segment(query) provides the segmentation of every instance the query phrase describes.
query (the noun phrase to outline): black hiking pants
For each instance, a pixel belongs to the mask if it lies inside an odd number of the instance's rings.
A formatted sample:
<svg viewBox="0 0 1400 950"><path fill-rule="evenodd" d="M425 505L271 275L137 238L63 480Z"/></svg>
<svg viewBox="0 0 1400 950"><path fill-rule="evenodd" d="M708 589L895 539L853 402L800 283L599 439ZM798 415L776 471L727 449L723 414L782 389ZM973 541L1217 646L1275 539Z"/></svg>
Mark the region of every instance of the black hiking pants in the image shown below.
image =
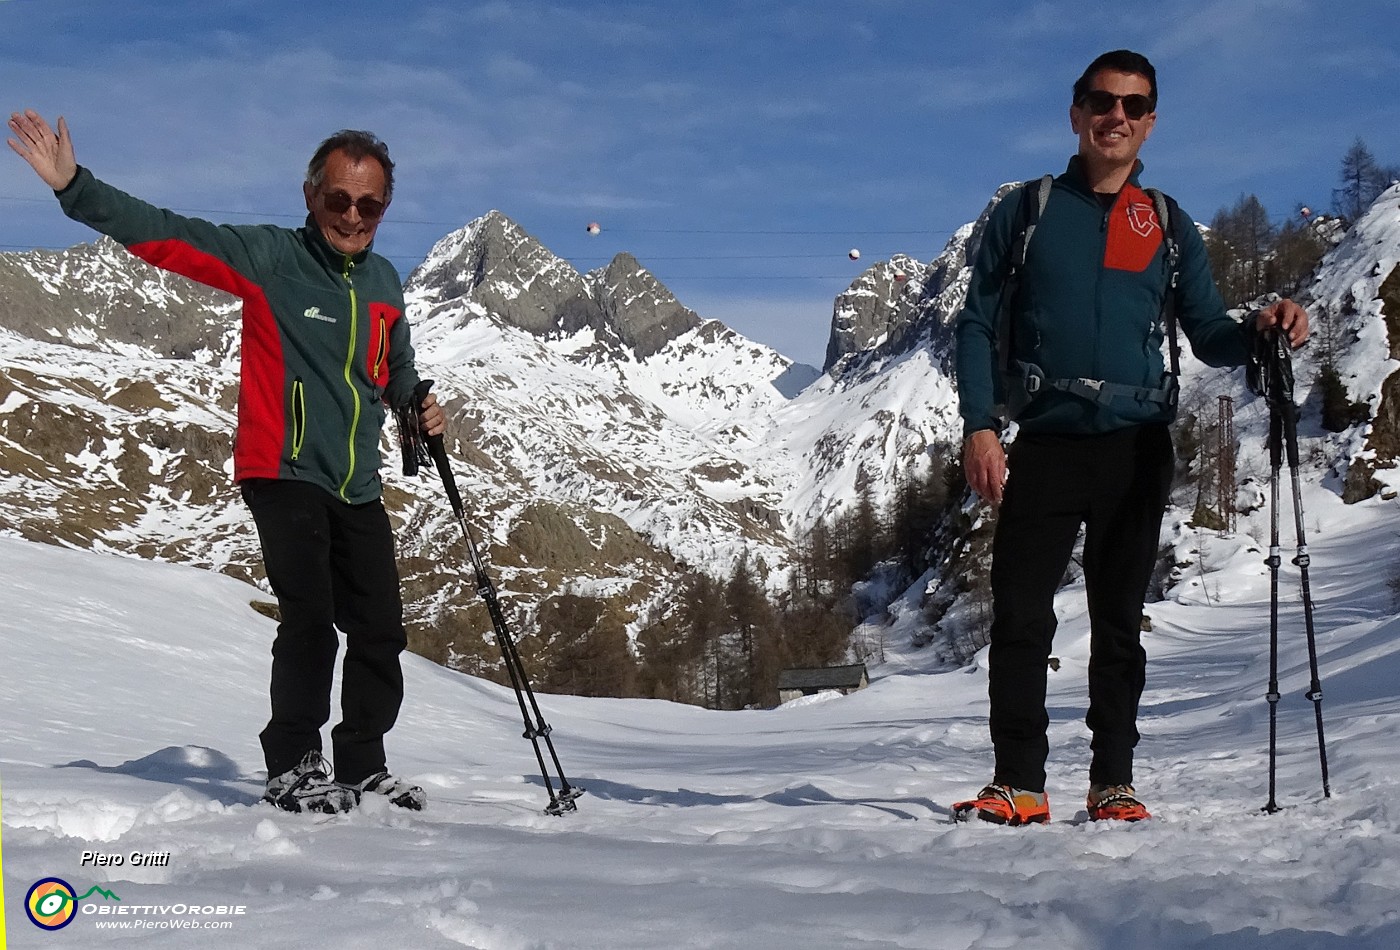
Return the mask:
<svg viewBox="0 0 1400 950"><path fill-rule="evenodd" d="M995 782L1034 791L1044 791L1048 751L1047 666L1056 627L1053 598L1065 574L1081 523L1085 529L1083 567L1091 628L1087 724L1092 733L1091 783L1131 784L1133 752L1139 738L1135 720L1145 680L1146 655L1140 643L1142 606L1158 551L1159 534L1173 468L1173 450L1166 425L1154 424L1094 435L1020 434L1009 450L1008 479L994 535L992 572L993 614L989 660L990 730L995 752Z"/></svg>
<svg viewBox="0 0 1400 950"><path fill-rule="evenodd" d="M269 776L276 776L296 766L307 751L322 749L321 728L328 722L339 629L347 636L341 687L341 720L331 732L336 780L354 784L385 767L384 736L395 723L404 694L399 655L406 646L399 581L389 520L381 502L347 505L317 485L289 480L248 480L241 485L258 530L266 572L279 604L281 620L272 649L271 719L260 735Z"/></svg>

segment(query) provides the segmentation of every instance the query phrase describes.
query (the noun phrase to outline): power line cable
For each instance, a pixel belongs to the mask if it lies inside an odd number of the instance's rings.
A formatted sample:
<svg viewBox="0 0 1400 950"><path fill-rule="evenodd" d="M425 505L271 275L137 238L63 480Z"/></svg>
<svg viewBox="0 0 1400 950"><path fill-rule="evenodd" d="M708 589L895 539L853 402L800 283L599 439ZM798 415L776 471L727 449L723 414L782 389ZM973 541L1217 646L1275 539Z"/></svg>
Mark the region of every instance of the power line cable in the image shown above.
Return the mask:
<svg viewBox="0 0 1400 950"><path fill-rule="evenodd" d="M649 256L641 263L688 261L746 261L799 260L828 260L838 255L830 253L817 254L775 255L754 254L736 255L678 255ZM39 250L61 252L77 245L66 246L0 243L0 248L20 251ZM614 257L564 257L559 258L573 265L604 264L611 262ZM425 258L417 255L397 254L380 254L390 260L421 263ZM703 277L692 277L684 279L712 279L708 274ZM756 280L767 275L753 275ZM722 275L716 275L714 279L724 279ZM809 275L791 275L795 277L804 277Z"/></svg>
<svg viewBox="0 0 1400 950"><path fill-rule="evenodd" d="M609 227L603 230L610 235L650 234L739 235L772 236L842 236L859 237L889 235L943 235L953 233L953 229L891 229L869 230L759 229L671 228L664 229ZM222 215L268 219L281 219L302 220L306 213L295 214L251 211L173 207L169 209L184 214ZM460 229L466 225L460 221L405 219L390 217L386 221L396 225L433 226ZM47 203L52 199L5 195L0 195L0 200L33 203Z"/></svg>
<svg viewBox="0 0 1400 950"><path fill-rule="evenodd" d="M849 283L858 275L849 273L840 275L753 274L743 275L738 274L674 275L653 275L665 285L690 281L841 281ZM61 252L70 250L72 246L58 247L0 243L0 249L22 252L29 251L40 251ZM408 262L415 265L423 263L423 258L410 255L381 255L394 262ZM816 257L828 257L831 255L812 255Z"/></svg>

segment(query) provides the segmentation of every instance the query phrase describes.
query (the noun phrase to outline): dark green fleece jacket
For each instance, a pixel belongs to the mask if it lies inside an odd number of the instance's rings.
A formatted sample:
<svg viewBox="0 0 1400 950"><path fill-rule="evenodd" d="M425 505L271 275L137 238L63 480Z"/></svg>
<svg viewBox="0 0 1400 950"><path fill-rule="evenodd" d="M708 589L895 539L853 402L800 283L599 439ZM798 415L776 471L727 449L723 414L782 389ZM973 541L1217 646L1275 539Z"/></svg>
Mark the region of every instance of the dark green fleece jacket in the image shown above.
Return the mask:
<svg viewBox="0 0 1400 950"><path fill-rule="evenodd" d="M161 209L113 188L82 169L58 196L65 214L113 238L144 261L235 295L243 300L240 388L234 459L235 479L290 479L315 483L348 503L364 503L379 498L380 437L387 407L407 406L418 381L398 273L387 260L369 251L347 257L329 246L310 217L302 228L216 225Z"/></svg>

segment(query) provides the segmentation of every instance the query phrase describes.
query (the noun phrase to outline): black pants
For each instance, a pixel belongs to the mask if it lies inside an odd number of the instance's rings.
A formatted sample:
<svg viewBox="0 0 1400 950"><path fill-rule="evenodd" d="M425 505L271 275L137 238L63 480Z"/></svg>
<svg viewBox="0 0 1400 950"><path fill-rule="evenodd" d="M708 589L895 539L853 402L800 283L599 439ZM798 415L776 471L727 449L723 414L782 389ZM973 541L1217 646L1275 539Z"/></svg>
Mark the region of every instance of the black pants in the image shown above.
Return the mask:
<svg viewBox="0 0 1400 950"><path fill-rule="evenodd" d="M1085 526L1084 571L1091 630L1087 724L1092 734L1091 783L1131 784L1138 706L1145 681L1146 654L1140 643L1142 605L1158 551L1159 532L1173 469L1173 450L1166 425L1149 425L1091 436L1020 435L1010 448L1008 480L994 538L992 575L993 615L989 663L990 725L996 760L995 782L1043 792L1048 751L1047 664L1056 627L1053 598L1066 570L1081 523Z"/></svg>
<svg viewBox="0 0 1400 950"><path fill-rule="evenodd" d="M270 777L296 766L307 751L323 749L320 730L328 721L338 639L335 628L345 632L347 645L341 686L341 721L331 732L336 779L354 784L385 767L384 735L393 727L403 698L403 682L399 657L406 645L399 583L389 520L380 501L349 506L315 485L295 481L249 480L241 487L258 529L266 572L279 604L282 619L272 648L271 719L260 735Z"/></svg>

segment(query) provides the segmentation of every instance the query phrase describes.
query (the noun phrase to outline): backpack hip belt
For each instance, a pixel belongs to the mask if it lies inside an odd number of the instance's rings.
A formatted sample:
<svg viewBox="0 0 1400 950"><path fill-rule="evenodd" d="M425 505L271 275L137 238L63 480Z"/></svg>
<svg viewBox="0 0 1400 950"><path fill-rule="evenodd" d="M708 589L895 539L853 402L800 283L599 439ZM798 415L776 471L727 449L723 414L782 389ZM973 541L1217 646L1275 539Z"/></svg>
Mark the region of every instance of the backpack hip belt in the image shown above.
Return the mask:
<svg viewBox="0 0 1400 950"><path fill-rule="evenodd" d="M1033 397L1046 390L1052 390L1070 393L1095 403L1107 405L1117 399L1156 403L1168 407L1177 406L1179 396L1179 382L1173 373L1164 373L1162 385L1152 388L1081 377L1070 379L1048 379L1038 365L1021 361L1013 361L1013 365L1018 371L1018 381L1023 387L1028 397Z"/></svg>

